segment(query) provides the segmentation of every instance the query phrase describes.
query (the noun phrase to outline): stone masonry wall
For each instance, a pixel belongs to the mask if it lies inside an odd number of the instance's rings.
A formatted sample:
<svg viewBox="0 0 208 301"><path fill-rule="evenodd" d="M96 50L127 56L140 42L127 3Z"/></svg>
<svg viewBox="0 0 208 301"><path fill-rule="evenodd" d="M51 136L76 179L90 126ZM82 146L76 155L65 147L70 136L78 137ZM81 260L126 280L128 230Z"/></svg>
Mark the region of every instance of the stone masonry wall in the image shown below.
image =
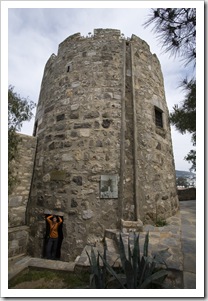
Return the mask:
<svg viewBox="0 0 208 301"><path fill-rule="evenodd" d="M136 140L137 155L138 177L137 184L139 188L138 195L138 208L140 216L144 223L151 223L159 219L164 219L176 213L178 209L178 200L176 186L175 169L173 157L171 134L169 122L169 115L165 97L163 78L160 65L156 55L152 55L146 42L133 35L132 38L132 47L133 81L135 94L136 108L137 142ZM155 108L162 112L162 127L156 126L155 115Z"/></svg>
<svg viewBox="0 0 208 301"><path fill-rule="evenodd" d="M126 40L121 35L119 30L103 29L95 29L92 37L84 38L79 33L69 37L60 44L57 55L53 54L49 59L45 67L37 110L34 132L37 137L37 150L34 170L34 174L28 206L28 224L31 228L29 242L29 251L32 256L42 257L45 238L45 215L52 213L64 216L63 231L63 241L61 249L61 259L70 260L78 256L86 244L92 244L101 239L106 228L119 228L121 219L134 221L140 219L144 222L154 223L157 214L161 218L171 216L177 211L178 205L175 183L175 175L167 107L164 94L163 80L159 63L155 55L150 54L148 45L136 36ZM118 182L118 197L101 198L101 176L117 176ZM155 126L154 106L162 110L164 128L159 128Z"/></svg>
<svg viewBox="0 0 208 301"><path fill-rule="evenodd" d="M18 181L11 195L9 195L8 204L9 205L8 209L9 243L8 250L9 248L9 257L11 257L26 253L27 249L27 245L29 234L29 228L26 224L26 210L30 189L31 182L33 171L36 143L36 139L37 138L21 134L18 134L20 141L18 147L18 156L17 160L15 164L15 169L17 176Z"/></svg>
<svg viewBox="0 0 208 301"><path fill-rule="evenodd" d="M119 208L118 199L100 199L100 175L105 174L120 174L120 143L121 113L122 51L119 31L107 32L103 34L102 30L97 30L93 38L83 38L78 34L70 37L60 44L57 56L52 56L46 66L42 84L36 120L38 141L34 179L30 202L30 223L38 222L30 241L31 248L36 256L40 256L41 249L35 248L37 235L42 238L42 246L45 237L40 231L45 210L51 211L62 212L64 216L63 232L64 238L62 248L62 257L66 259L80 252L86 243L93 243L103 235L105 228L116 228L119 218L118 212Z"/></svg>

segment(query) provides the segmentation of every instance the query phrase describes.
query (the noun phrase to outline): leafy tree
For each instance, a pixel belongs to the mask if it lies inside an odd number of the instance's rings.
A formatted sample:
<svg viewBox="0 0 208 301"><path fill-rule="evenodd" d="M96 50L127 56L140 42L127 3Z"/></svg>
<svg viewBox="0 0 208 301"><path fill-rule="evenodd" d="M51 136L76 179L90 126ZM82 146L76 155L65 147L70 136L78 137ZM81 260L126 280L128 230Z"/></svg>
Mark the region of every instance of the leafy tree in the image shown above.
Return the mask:
<svg viewBox="0 0 208 301"><path fill-rule="evenodd" d="M18 155L18 144L20 140L17 134L17 131L20 131L22 126L23 122L31 120L33 115L32 111L35 106L34 102L29 100L25 98L21 98L14 90L14 86L9 86L8 91L8 181L9 195L12 191L13 187L17 180L16 176L14 174L14 160L16 160Z"/></svg>
<svg viewBox="0 0 208 301"><path fill-rule="evenodd" d="M186 94L181 106L182 107L178 107L176 104L173 108L174 112L170 113L170 119L171 123L175 125L176 129L182 134L188 132L192 135L191 139L194 146L196 145L196 81L193 79L189 81L186 79L182 82L182 86L186 92ZM188 162L192 163L192 167L191 168L192 170L196 170L196 152L195 150L191 150L185 158Z"/></svg>
<svg viewBox="0 0 208 301"><path fill-rule="evenodd" d="M156 9L151 9L151 13L149 18L144 25L146 27L154 23L154 30L158 35L158 39L163 41L162 47L165 48L165 52L169 52L173 56L179 55L187 66L192 63L195 68L196 60L196 8L158 8ZM180 107L176 104L173 108L173 111L170 115L170 121L182 135L187 132L192 133L192 142L195 147L196 143L196 81L194 75L191 80L183 79L182 86L186 92L185 98ZM192 149L184 159L192 163L191 169L196 170L196 151Z"/></svg>
<svg viewBox="0 0 208 301"><path fill-rule="evenodd" d="M188 187L188 183L186 178L180 177L176 179L176 184L177 186L181 186Z"/></svg>

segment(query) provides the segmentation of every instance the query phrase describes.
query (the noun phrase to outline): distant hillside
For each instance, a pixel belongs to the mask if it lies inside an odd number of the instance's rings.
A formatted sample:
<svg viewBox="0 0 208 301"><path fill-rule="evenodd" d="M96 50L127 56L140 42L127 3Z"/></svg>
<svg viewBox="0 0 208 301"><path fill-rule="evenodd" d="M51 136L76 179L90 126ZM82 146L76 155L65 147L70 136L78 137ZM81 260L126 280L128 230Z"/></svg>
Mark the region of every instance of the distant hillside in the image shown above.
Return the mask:
<svg viewBox="0 0 208 301"><path fill-rule="evenodd" d="M196 176L196 174L191 172L185 171L176 170L176 178L181 177L191 177Z"/></svg>

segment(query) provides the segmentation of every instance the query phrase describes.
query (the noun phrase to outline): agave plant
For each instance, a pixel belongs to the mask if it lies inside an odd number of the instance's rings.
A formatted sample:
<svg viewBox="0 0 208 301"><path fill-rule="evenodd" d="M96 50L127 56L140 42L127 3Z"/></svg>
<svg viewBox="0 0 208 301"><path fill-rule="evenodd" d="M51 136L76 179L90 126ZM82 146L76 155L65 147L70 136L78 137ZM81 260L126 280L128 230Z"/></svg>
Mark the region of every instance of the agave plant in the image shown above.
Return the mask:
<svg viewBox="0 0 208 301"><path fill-rule="evenodd" d="M105 265L101 266L100 262L100 258L101 258L99 251L96 259L96 256L93 247L91 247L91 256L89 255L87 251L86 251L89 261L91 269L90 280L90 288L94 288L101 289L106 288L106 270ZM104 240L104 252L103 257L106 261L106 244Z"/></svg>
<svg viewBox="0 0 208 301"><path fill-rule="evenodd" d="M107 263L106 252L106 245L104 240L104 252L103 256L98 252L97 259L93 247L91 250L91 256L87 253L89 260L91 268L90 285L91 288L108 288L109 282L116 281L119 287L125 289L142 289L149 288L151 284L155 284L161 286L163 282L168 274L167 270L159 270L156 268L157 262L155 257L148 256L149 233L146 234L145 239L142 257L140 253L139 240L139 233L137 236L134 232L134 238L133 249L131 250L129 237L128 240L128 253L126 257L126 255L124 243L121 234L120 234L118 242L118 246L122 269L121 273L117 273L115 269ZM102 266L100 263L100 258L102 261ZM110 274L112 277L108 278Z"/></svg>

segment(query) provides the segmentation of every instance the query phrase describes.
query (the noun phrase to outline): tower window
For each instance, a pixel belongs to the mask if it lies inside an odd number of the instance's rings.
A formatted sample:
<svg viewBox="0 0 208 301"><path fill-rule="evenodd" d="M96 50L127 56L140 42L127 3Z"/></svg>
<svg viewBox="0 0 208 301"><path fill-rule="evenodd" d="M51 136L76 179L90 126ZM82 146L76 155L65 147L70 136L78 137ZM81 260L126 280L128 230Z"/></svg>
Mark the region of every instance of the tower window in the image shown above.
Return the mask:
<svg viewBox="0 0 208 301"><path fill-rule="evenodd" d="M157 127L163 128L163 120L162 116L163 112L159 109L155 107L155 123Z"/></svg>
<svg viewBox="0 0 208 301"><path fill-rule="evenodd" d="M36 137L38 130L38 120L36 120L34 126L33 132L33 136Z"/></svg>
<svg viewBox="0 0 208 301"><path fill-rule="evenodd" d="M67 66L67 72L70 72L70 66Z"/></svg>

